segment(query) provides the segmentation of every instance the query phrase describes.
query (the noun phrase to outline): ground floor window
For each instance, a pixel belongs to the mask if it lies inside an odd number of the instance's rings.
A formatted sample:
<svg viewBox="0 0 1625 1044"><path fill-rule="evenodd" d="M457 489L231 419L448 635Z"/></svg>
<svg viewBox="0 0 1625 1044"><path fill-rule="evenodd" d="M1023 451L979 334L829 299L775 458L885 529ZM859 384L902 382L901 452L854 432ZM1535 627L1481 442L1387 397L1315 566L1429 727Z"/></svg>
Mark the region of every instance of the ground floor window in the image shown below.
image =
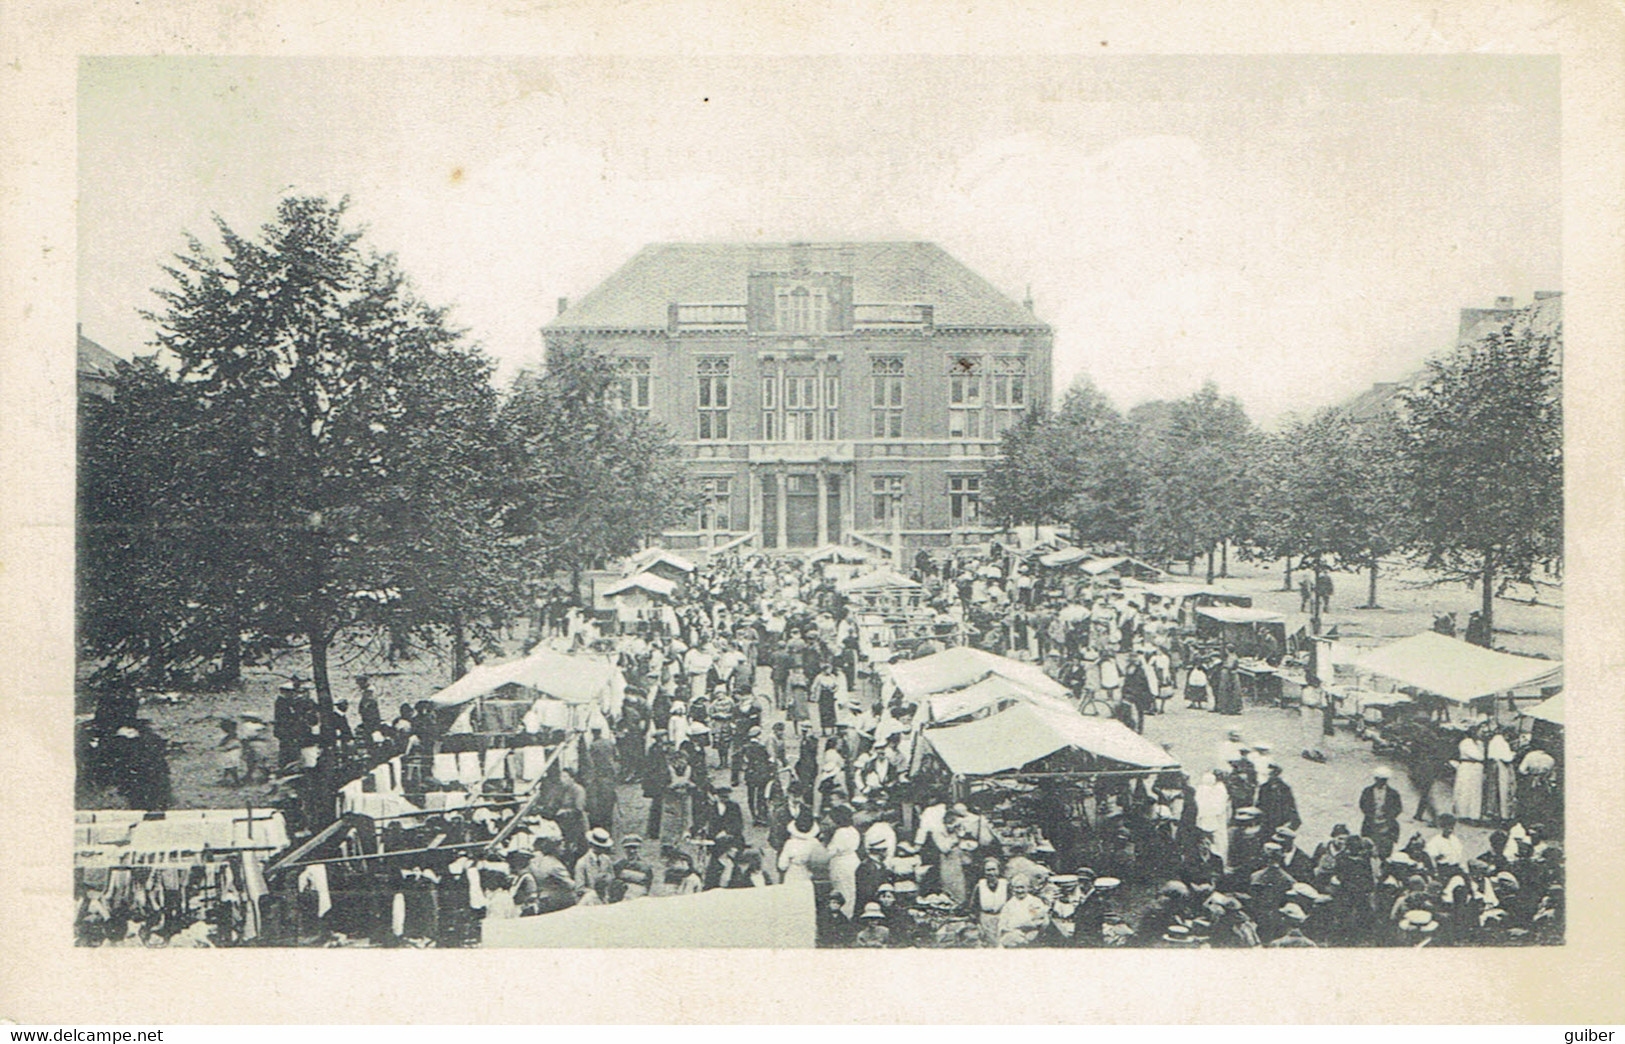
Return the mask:
<svg viewBox="0 0 1625 1044"><path fill-rule="evenodd" d="M950 517L955 526L973 524L979 521L980 488L981 476L977 475L949 476Z"/></svg>
<svg viewBox="0 0 1625 1044"><path fill-rule="evenodd" d="M732 496L732 480L728 477L706 477L701 480L702 501L699 511L699 529L706 531L731 531L733 527Z"/></svg>
<svg viewBox="0 0 1625 1044"><path fill-rule="evenodd" d="M895 501L895 510L901 511L901 501L904 491L904 480L902 476L875 476L872 481L873 501L873 520L877 523L890 523Z"/></svg>

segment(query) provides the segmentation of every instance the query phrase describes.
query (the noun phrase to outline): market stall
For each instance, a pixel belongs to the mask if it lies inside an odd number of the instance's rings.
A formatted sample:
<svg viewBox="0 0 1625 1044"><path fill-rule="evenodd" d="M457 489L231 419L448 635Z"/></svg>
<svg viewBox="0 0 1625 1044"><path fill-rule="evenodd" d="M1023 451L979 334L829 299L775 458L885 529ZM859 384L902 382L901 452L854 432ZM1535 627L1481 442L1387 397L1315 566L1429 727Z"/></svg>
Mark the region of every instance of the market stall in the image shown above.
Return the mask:
<svg viewBox="0 0 1625 1044"><path fill-rule="evenodd" d="M997 712L1017 703L1026 703L1063 712L1071 712L1075 710L1066 700L997 674L992 674L965 688L928 695L921 701L918 717L922 727L965 721Z"/></svg>
<svg viewBox="0 0 1625 1044"><path fill-rule="evenodd" d="M991 676L997 676L1054 699L1064 700L1070 695L1066 687L1043 672L1040 668L979 649L968 647L957 647L914 660L892 663L884 671L887 699L893 690L901 693L907 702L919 704L932 695L964 689Z"/></svg>
<svg viewBox="0 0 1625 1044"><path fill-rule="evenodd" d="M1080 548L1074 547L1067 547L1042 554L1038 558L1039 564L1049 569L1063 569L1077 565L1091 559L1090 553Z"/></svg>
<svg viewBox="0 0 1625 1044"><path fill-rule="evenodd" d="M804 881L755 888L717 889L688 895L649 897L610 905L578 906L543 915L508 919L487 919L482 923L484 948L676 948L721 947L772 950L814 947L816 939L816 912L814 884Z"/></svg>
<svg viewBox="0 0 1625 1044"><path fill-rule="evenodd" d="M987 815L993 833L1007 849L1028 852L1038 861L1073 867L1081 860L1095 867L1112 867L1123 853L1116 848L1116 831L1105 827L1132 808L1142 807L1140 796L1180 789L1182 772L1178 760L1161 747L1115 720L1085 717L1072 710L1019 701L983 718L923 730L924 744L948 773L952 797Z"/></svg>
<svg viewBox="0 0 1625 1044"><path fill-rule="evenodd" d="M137 810L80 811L75 814L73 868L77 908L75 930L81 945L108 944L222 946L257 941L262 931L258 900L267 892L262 869L265 861L290 843L282 814L269 808L243 808L148 812Z"/></svg>
<svg viewBox="0 0 1625 1044"><path fill-rule="evenodd" d="M836 584L836 591L847 599L849 606L856 610L879 610L916 608L921 604L923 589L919 583L891 569L881 569L851 577Z"/></svg>
<svg viewBox="0 0 1625 1044"><path fill-rule="evenodd" d="M1129 556L1118 556L1090 559L1078 562L1077 568L1084 573L1098 580L1104 580L1109 578L1130 579L1143 582L1160 580L1164 573L1158 567Z"/></svg>
<svg viewBox="0 0 1625 1044"><path fill-rule="evenodd" d="M634 555L627 561L626 574L631 575L646 572L677 584L684 583L696 570L696 564L688 558L662 548L652 547Z"/></svg>
<svg viewBox="0 0 1625 1044"><path fill-rule="evenodd" d="M1078 757L1079 771L1099 770L1178 769L1179 761L1161 747L1116 720L1086 717L1071 710L1020 702L980 720L925 729L925 739L955 777L981 777L1016 773L1058 752L1066 751Z"/></svg>
<svg viewBox="0 0 1625 1044"><path fill-rule="evenodd" d="M678 583L651 572L642 572L610 583L598 589L596 602L600 606L613 612L623 627L660 622L671 628L675 625L675 617L671 615L669 607L678 590Z"/></svg>
<svg viewBox="0 0 1625 1044"><path fill-rule="evenodd" d="M1425 631L1367 652L1358 659L1360 672L1387 680L1392 686L1436 703L1442 715L1453 721L1466 721L1483 715L1498 719L1505 715L1516 715L1522 707L1533 705L1554 695L1562 686L1562 662L1496 652L1432 631Z"/></svg>

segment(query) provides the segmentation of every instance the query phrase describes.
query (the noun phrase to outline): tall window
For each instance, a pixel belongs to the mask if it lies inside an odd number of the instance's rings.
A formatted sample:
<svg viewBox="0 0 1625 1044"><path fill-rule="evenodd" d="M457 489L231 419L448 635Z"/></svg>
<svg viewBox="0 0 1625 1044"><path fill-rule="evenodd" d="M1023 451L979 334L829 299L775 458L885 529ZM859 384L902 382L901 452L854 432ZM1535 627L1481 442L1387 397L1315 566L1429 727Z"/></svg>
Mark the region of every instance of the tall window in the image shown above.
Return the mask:
<svg viewBox="0 0 1625 1044"><path fill-rule="evenodd" d="M890 524L893 510L901 512L904 487L904 478L900 476L875 476L872 481L872 505L874 522L882 524Z"/></svg>
<svg viewBox="0 0 1625 1044"><path fill-rule="evenodd" d="M955 525L975 524L979 519L980 475L949 476L950 517Z"/></svg>
<svg viewBox="0 0 1625 1044"><path fill-rule="evenodd" d="M724 440L728 438L729 385L730 359L725 356L700 357L697 363L698 380L699 440Z"/></svg>
<svg viewBox="0 0 1625 1044"><path fill-rule="evenodd" d="M824 379L824 429L823 438L832 441L838 438L839 377L834 375L826 375Z"/></svg>
<svg viewBox="0 0 1625 1044"><path fill-rule="evenodd" d="M784 378L784 393L785 439L793 441L815 441L818 437L818 403L819 377L812 375L789 375Z"/></svg>
<svg viewBox="0 0 1625 1044"><path fill-rule="evenodd" d="M1027 392L1026 357L1019 355L995 357L992 379L992 394L994 411L994 429L991 434L996 438L1017 424L1028 405Z"/></svg>
<svg viewBox="0 0 1625 1044"><path fill-rule="evenodd" d="M777 320L777 329L783 332L825 332L828 327L829 304L827 290L797 286L778 288L775 297Z"/></svg>
<svg viewBox="0 0 1625 1044"><path fill-rule="evenodd" d="M704 531L731 531L733 519L731 497L731 477L705 477L700 482L702 497L699 521L699 528Z"/></svg>
<svg viewBox="0 0 1625 1044"><path fill-rule="evenodd" d="M873 356L872 361L873 396L872 401L872 437L877 438L901 438L903 429L904 385L904 359L898 356Z"/></svg>
<svg viewBox="0 0 1625 1044"><path fill-rule="evenodd" d="M762 422L760 438L770 441L778 440L779 436L778 413L778 375L774 373L762 378L761 404L762 412Z"/></svg>
<svg viewBox="0 0 1625 1044"><path fill-rule="evenodd" d="M621 358L616 363L618 381L614 387L615 405L619 408L647 411L650 407L651 395L651 364L649 358Z"/></svg>
<svg viewBox="0 0 1625 1044"><path fill-rule="evenodd" d="M977 439L982 437L983 388L984 380L981 357L977 356L965 356L952 359L949 377L949 438Z"/></svg>

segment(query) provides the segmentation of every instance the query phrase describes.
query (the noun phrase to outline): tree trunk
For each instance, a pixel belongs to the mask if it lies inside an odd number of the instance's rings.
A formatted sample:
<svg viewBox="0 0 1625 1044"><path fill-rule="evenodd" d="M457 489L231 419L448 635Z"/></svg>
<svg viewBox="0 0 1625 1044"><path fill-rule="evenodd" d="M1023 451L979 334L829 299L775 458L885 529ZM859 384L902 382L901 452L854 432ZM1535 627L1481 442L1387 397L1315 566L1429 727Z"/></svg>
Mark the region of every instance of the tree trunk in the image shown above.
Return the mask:
<svg viewBox="0 0 1625 1044"><path fill-rule="evenodd" d="M1210 585L1213 583L1215 575L1215 548L1210 546L1207 552L1206 577L1206 583Z"/></svg>
<svg viewBox="0 0 1625 1044"><path fill-rule="evenodd" d="M1321 560L1317 555L1313 561L1311 611L1311 635L1320 635L1322 628L1322 619L1321 610L1322 600L1319 593L1320 589L1320 582L1323 572Z"/></svg>
<svg viewBox="0 0 1625 1044"><path fill-rule="evenodd" d="M572 590L575 601L579 604L581 600L581 591L582 571L579 565L572 565Z"/></svg>
<svg viewBox="0 0 1625 1044"><path fill-rule="evenodd" d="M1284 560L1284 584L1282 590L1289 593L1292 589L1292 575L1293 571L1292 562L1292 557L1289 553Z"/></svg>
<svg viewBox="0 0 1625 1044"><path fill-rule="evenodd" d="M1486 549L1483 553L1483 567L1481 577L1481 615L1485 648L1494 648L1494 586L1495 572L1494 553L1492 549Z"/></svg>
<svg viewBox="0 0 1625 1044"><path fill-rule="evenodd" d="M242 653L241 630L234 619L230 624L223 643L221 669L218 678L218 683L229 686L236 686L241 680Z"/></svg>
<svg viewBox="0 0 1625 1044"><path fill-rule="evenodd" d="M328 670L328 638L318 626L307 629L312 673L312 679L321 713L320 746L326 750L336 738L330 734L333 699Z"/></svg>
<svg viewBox="0 0 1625 1044"><path fill-rule="evenodd" d="M1228 567L1228 537L1220 542L1221 563L1220 570L1220 577L1229 578Z"/></svg>
<svg viewBox="0 0 1625 1044"><path fill-rule="evenodd" d="M1374 556L1368 567L1368 596L1367 603L1361 608L1370 609L1376 609L1380 608L1377 602L1377 589L1379 568L1377 560Z"/></svg>
<svg viewBox="0 0 1625 1044"><path fill-rule="evenodd" d="M461 613L454 613L452 627L453 657L454 661L452 681L456 681L467 673L467 652L464 622Z"/></svg>

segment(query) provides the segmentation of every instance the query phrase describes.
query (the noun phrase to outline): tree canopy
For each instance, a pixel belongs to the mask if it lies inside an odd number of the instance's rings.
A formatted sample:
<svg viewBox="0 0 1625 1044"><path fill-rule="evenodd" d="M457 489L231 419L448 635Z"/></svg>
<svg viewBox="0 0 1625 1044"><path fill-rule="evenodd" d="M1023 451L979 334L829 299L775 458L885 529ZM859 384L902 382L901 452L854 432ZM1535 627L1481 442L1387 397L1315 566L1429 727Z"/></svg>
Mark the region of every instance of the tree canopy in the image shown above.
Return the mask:
<svg viewBox="0 0 1625 1044"><path fill-rule="evenodd" d="M1525 322L1512 321L1430 363L1426 381L1403 397L1404 416L1399 438L1408 491L1408 514L1414 527L1410 542L1419 559L1431 570L1480 584L1485 633L1493 633L1493 596L1509 582L1530 582L1536 564L1561 555L1563 527L1562 407L1558 355L1562 331L1539 332Z"/></svg>

